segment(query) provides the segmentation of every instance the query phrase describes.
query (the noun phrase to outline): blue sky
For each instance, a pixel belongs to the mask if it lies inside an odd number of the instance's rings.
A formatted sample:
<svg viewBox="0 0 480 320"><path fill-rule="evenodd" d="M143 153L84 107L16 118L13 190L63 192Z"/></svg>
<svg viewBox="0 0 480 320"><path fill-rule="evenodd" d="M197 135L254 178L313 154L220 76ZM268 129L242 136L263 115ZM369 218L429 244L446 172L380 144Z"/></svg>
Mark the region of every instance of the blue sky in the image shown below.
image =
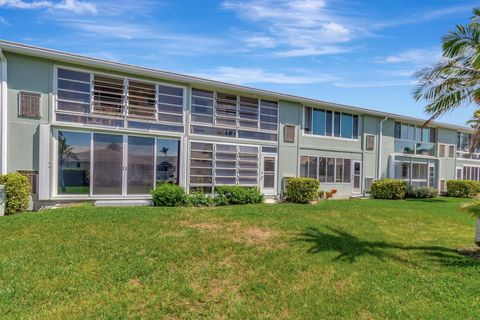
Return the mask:
<svg viewBox="0 0 480 320"><path fill-rule="evenodd" d="M426 118L421 103L416 103L410 95L415 84L412 74L419 69L433 63L440 57L440 38L456 25L467 23L476 2L457 0L390 1L378 0L209 0L195 1L107 0L101 1L55 0L0 0L0 38L45 47L117 61L193 75L313 98L417 117ZM441 121L463 125L473 112L473 107L467 107L443 117Z"/></svg>

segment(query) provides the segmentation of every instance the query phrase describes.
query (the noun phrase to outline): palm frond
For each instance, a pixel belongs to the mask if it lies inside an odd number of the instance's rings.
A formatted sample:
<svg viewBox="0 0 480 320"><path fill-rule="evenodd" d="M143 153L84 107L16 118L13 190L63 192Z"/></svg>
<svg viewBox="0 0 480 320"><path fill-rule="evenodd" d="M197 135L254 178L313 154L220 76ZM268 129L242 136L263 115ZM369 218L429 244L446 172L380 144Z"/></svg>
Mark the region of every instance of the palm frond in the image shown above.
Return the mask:
<svg viewBox="0 0 480 320"><path fill-rule="evenodd" d="M480 201L478 200L474 201L465 205L461 208L462 212L463 212L471 216L476 218L480 218Z"/></svg>

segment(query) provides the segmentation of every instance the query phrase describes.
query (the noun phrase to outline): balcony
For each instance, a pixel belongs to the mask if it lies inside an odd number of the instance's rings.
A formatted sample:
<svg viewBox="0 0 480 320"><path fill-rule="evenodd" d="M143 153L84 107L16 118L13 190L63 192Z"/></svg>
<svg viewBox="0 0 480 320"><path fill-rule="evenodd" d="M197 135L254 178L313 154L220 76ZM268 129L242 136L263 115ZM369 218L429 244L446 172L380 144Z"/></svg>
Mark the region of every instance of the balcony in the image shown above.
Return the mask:
<svg viewBox="0 0 480 320"><path fill-rule="evenodd" d="M395 153L410 154L414 155L435 156L436 154L436 147L435 143L424 143L405 140L395 139L394 145L394 149Z"/></svg>

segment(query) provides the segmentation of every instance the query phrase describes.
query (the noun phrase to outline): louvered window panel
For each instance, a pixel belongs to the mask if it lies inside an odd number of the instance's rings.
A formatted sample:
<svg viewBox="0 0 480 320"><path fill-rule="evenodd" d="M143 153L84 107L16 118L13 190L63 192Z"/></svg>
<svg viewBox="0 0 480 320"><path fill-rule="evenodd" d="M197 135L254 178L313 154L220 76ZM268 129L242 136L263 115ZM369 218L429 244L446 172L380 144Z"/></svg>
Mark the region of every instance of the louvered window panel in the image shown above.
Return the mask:
<svg viewBox="0 0 480 320"><path fill-rule="evenodd" d="M151 119L156 119L156 88L154 84L145 83L134 81L129 81L128 88L128 117Z"/></svg>
<svg viewBox="0 0 480 320"><path fill-rule="evenodd" d="M125 97L124 90L124 79L103 76L95 75L93 82L93 113L115 116L120 116L124 115L124 101Z"/></svg>
<svg viewBox="0 0 480 320"><path fill-rule="evenodd" d="M276 102L261 100L260 105L261 105L260 114L260 129L272 131L277 131L278 115L278 106L277 102Z"/></svg>
<svg viewBox="0 0 480 320"><path fill-rule="evenodd" d="M257 129L259 125L259 112L258 99L246 97L240 97L239 114L239 127L250 128Z"/></svg>
<svg viewBox="0 0 480 320"><path fill-rule="evenodd" d="M183 123L184 88L181 88L162 85L158 85L158 120L164 122L168 122Z"/></svg>
<svg viewBox="0 0 480 320"><path fill-rule="evenodd" d="M32 92L20 91L19 94L19 116L35 118L41 118L40 102L41 94Z"/></svg>
<svg viewBox="0 0 480 320"><path fill-rule="evenodd" d="M236 126L237 108L237 99L236 95L227 94L223 93L217 93L216 106L216 116L215 120L216 124L220 125L229 126Z"/></svg>

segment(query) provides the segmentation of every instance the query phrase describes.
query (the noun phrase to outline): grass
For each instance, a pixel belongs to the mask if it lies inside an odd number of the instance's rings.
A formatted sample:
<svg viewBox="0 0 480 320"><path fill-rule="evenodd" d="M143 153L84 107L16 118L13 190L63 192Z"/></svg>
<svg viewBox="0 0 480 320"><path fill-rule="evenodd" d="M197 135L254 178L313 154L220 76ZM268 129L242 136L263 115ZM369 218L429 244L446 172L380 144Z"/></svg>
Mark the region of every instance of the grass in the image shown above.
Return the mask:
<svg viewBox="0 0 480 320"><path fill-rule="evenodd" d="M158 319L162 318L268 319L477 319L480 311L479 261L456 254L456 248L473 245L474 219L459 213L461 200L444 198L433 200L389 201L372 200L328 201L313 206L284 204L225 207L208 209L180 208L98 208L83 206L0 218L0 318L76 319L97 318L110 319L127 318Z"/></svg>

